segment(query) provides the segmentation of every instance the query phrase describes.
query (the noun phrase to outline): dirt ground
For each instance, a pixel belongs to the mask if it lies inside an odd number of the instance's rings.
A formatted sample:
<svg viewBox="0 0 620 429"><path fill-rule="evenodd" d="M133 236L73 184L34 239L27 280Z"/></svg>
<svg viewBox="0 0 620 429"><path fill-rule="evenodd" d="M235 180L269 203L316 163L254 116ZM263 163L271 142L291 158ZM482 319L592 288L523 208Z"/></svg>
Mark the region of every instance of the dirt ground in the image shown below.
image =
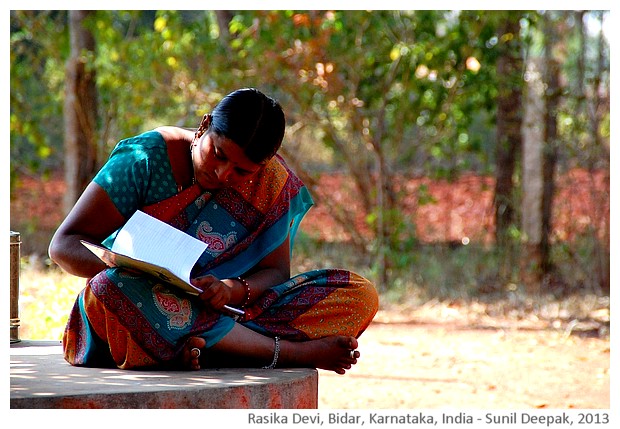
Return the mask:
<svg viewBox="0 0 620 429"><path fill-rule="evenodd" d="M537 408L560 409L610 409L610 343L608 335L587 335L564 322L558 325L525 317L521 319L488 317L441 306L433 311L382 310L360 340L361 360L345 377L321 370L319 380L319 408L324 409L432 409L440 408L477 409L528 409ZM418 195L412 190L424 183L436 202L417 208L416 221L420 238L425 241L460 241L464 237L484 239L493 230L487 221L492 217L492 187L486 178L465 177L454 183L429 183L422 179L409 183L411 196ZM577 169L558 181L554 236L564 241L578 235L582 228L596 225L609 236L609 172L598 172L593 176ZM36 234L23 237L22 250L26 253L37 251L46 252L51 234L61 220L60 204L65 187L61 177L57 175L51 180L25 176L11 194L11 229L18 231L37 230ZM324 208L319 205L312 210L302 225L309 235L334 239L343 235ZM341 189L337 185L338 177L325 177L324 190ZM592 319L609 321L609 307ZM600 208L594 201L603 202Z"/></svg>
<svg viewBox="0 0 620 429"><path fill-rule="evenodd" d="M344 377L325 371L319 371L319 409L510 409L610 409L610 337L582 335L563 328L538 327L509 320L502 322L497 320L473 323L465 317L428 317L403 320L403 316L381 311L367 330L360 338L360 360Z"/></svg>

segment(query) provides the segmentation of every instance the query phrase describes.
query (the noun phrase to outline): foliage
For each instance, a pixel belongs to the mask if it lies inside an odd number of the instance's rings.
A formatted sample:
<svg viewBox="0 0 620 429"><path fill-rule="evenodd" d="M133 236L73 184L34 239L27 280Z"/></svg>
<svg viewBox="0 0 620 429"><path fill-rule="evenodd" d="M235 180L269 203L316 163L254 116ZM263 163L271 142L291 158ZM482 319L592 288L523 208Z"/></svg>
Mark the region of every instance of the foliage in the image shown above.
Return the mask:
<svg viewBox="0 0 620 429"><path fill-rule="evenodd" d="M369 247L363 237L353 237L359 248L394 262L390 270L401 271L415 259L416 241L412 220L405 217L401 209L402 195L391 178L395 172L453 180L463 171L477 169L485 174L493 171L494 124L498 77L495 67L501 43L517 36L529 43L528 56L542 46L538 20L541 11L294 11L290 10L194 11L133 11L98 11L88 25L96 37L97 55L87 60L96 71L99 100L101 164L117 140L165 123L193 128L224 94L241 86L256 86L280 100L287 114L288 127L284 153L311 188L318 169L344 169L354 180L354 191L376 236ZM62 151L62 111L64 62L69 53L65 11L11 11L11 169L39 173L60 167ZM573 96L569 86L558 114L562 154L565 164L608 165L608 150L592 139L591 119L582 99ZM564 25L566 41L562 73L572 83L579 74L579 55L586 50L587 65L603 59L602 70L588 65L583 81L609 88L609 46L592 36L581 46L578 14L556 15L556 25ZM328 192L313 189L319 204L327 205L343 224L351 223L351 207L340 207ZM609 106L603 103L599 128L604 143L609 141ZM503 18L520 22L521 34L500 34L499 24ZM584 11L584 17L599 17L599 12Z"/></svg>
<svg viewBox="0 0 620 429"><path fill-rule="evenodd" d="M18 169L22 173L33 171L41 171L58 166L62 147L62 106L64 82L63 64L67 55L66 12L48 11L38 13L30 11L11 11L10 59L11 63L10 123L11 175L13 179Z"/></svg>
<svg viewBox="0 0 620 429"><path fill-rule="evenodd" d="M420 169L422 173L446 177L489 162L489 150L484 150L491 134L497 78L494 67L498 45L505 37L520 37L496 32L501 15L522 22L523 37L536 40L536 13L524 11L339 11L236 11L227 28L219 28L215 11L99 11L90 26L96 35L98 53L90 62L96 68L101 102L101 129L107 145L113 145L119 138L164 121L193 127L224 93L243 85L260 87L284 102L290 123L309 130L308 137L334 149L338 138L346 143L348 152L334 151L341 167L350 153L361 157L363 163L373 162L367 143L380 136L382 149L395 168ZM21 161L28 155L22 146L35 144L39 161L58 149L64 66L68 53L65 11L13 11L11 15L11 76L12 138L16 138L14 159ZM568 32L564 72L571 83L575 80L578 49L575 31ZM593 66L596 53L588 48L585 80L590 82L598 75ZM562 120L571 130L585 119L569 118ZM473 121L486 116L489 122L472 130ZM575 16L569 14L567 27L575 28Z"/></svg>

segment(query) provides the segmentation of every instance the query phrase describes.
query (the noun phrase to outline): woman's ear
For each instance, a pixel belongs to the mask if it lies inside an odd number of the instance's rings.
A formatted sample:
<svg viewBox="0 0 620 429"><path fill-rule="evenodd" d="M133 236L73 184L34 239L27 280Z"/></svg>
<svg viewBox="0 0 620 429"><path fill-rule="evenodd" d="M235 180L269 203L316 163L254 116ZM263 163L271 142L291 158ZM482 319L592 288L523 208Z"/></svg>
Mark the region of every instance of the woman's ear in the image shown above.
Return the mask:
<svg viewBox="0 0 620 429"><path fill-rule="evenodd" d="M200 124L195 134L196 139L200 138L209 128L211 124L212 120L212 115L210 114L205 114L202 119Z"/></svg>

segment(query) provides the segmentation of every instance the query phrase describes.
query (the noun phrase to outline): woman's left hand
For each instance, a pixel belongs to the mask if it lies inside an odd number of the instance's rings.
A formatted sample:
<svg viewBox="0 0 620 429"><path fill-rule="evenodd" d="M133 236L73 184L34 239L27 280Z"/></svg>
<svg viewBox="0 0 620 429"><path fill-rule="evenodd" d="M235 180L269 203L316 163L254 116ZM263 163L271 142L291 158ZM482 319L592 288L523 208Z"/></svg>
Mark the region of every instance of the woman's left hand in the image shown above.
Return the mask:
<svg viewBox="0 0 620 429"><path fill-rule="evenodd" d="M221 310L223 306L229 304L231 301L233 291L234 281L229 279L220 280L210 274L190 280L193 285L203 291L203 292L198 295L205 305L215 310Z"/></svg>

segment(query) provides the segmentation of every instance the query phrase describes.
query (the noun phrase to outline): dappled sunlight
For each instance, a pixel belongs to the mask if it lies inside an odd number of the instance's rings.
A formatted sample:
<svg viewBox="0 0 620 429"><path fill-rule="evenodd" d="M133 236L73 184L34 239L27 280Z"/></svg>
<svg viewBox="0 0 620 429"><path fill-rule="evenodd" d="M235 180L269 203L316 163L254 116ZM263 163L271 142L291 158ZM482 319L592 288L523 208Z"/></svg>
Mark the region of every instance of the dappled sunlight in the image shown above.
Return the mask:
<svg viewBox="0 0 620 429"><path fill-rule="evenodd" d="M63 360L61 346L53 342L39 342L25 341L11 346L10 376L11 380L11 398L24 398L53 396L108 395L168 391L175 391L232 388L246 388L276 385L284 385L316 376L315 370L307 369L293 369L270 371L259 369L208 369L197 371L123 370L112 368L93 368L72 366Z"/></svg>

